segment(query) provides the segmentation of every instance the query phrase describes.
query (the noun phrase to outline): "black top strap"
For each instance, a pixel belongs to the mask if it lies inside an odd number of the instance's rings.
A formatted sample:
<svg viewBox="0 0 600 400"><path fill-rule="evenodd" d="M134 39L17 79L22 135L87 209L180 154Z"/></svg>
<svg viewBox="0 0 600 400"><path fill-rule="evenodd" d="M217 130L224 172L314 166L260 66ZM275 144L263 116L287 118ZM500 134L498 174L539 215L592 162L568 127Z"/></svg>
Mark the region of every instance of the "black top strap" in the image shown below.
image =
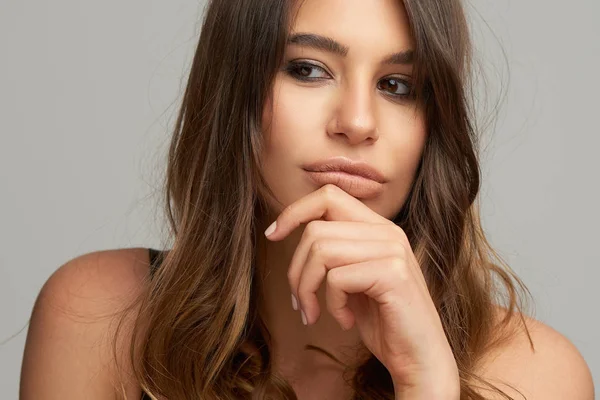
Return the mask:
<svg viewBox="0 0 600 400"><path fill-rule="evenodd" d="M160 251L152 248L148 248L150 261L150 275L153 276L156 270L157 270L161 263L164 255L164 251Z"/></svg>
<svg viewBox="0 0 600 400"><path fill-rule="evenodd" d="M156 249L152 248L148 248L150 262L149 266L150 270L150 274L152 277L160 265L163 259L165 251L160 251ZM150 400L150 397L142 390L141 400Z"/></svg>

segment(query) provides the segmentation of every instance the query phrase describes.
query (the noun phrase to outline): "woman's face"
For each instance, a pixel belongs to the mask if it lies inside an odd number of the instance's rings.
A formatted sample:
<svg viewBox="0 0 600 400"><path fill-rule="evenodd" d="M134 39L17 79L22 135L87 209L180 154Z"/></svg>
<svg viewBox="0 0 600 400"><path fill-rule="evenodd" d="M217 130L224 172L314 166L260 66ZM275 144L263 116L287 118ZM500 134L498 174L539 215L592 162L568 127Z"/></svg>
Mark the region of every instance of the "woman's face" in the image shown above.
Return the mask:
<svg viewBox="0 0 600 400"><path fill-rule="evenodd" d="M265 152L263 156L264 178L281 204L269 204L277 214L285 207L323 185L312 180L304 167L308 164L332 157L342 156L358 161L364 161L379 171L386 179L375 196L354 195L379 214L391 219L397 214L406 200L421 157L426 138L426 129L422 108L407 96L411 84L412 64L397 56L395 62L385 62L392 54L415 49L407 17L401 0L305 0L301 5L290 35L307 34L328 37L340 45L328 45L329 50L308 45L323 41L298 38L287 45L283 64L276 77L272 94L264 109L262 122L265 139Z"/></svg>

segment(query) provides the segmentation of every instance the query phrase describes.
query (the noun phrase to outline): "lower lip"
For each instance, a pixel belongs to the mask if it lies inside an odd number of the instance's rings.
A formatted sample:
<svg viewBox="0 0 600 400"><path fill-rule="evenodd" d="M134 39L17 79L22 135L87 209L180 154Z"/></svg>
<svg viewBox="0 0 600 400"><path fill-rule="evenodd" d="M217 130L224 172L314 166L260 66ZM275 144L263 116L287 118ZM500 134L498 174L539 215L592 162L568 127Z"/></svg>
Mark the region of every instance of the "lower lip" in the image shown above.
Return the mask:
<svg viewBox="0 0 600 400"><path fill-rule="evenodd" d="M383 190L383 184L379 182L361 176L339 171L329 171L325 172L307 171L310 178L319 185L334 184L352 196L363 199L367 199L375 197L381 194Z"/></svg>

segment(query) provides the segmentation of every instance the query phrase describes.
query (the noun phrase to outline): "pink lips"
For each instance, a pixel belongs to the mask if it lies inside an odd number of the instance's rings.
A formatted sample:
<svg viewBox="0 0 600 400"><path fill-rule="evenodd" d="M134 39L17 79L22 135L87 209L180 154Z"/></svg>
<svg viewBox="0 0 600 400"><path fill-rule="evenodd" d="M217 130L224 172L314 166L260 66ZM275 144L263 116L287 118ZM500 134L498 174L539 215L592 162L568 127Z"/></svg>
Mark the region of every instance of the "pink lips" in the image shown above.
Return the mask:
<svg viewBox="0 0 600 400"><path fill-rule="evenodd" d="M375 197L382 193L383 189L383 185L386 181L385 177L377 170L366 163L361 161L354 161L345 157L334 157L304 166L312 181L322 186L329 183L336 185L354 197L366 199Z"/></svg>

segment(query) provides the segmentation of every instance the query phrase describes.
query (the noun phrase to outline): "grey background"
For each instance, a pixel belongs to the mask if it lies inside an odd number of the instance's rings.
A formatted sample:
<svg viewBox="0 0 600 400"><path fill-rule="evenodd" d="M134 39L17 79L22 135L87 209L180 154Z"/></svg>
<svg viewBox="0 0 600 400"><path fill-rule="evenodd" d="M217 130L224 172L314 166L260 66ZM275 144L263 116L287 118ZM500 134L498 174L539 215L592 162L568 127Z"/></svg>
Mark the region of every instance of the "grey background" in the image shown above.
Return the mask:
<svg viewBox="0 0 600 400"><path fill-rule="evenodd" d="M67 260L85 252L109 248L160 245L162 219L157 208L157 183L164 166L164 155L196 41L204 1L178 0L91 1L87 0L26 1L2 0L0 9L0 344L0 385L3 399L17 399L21 359L26 332L25 326L38 291L52 272ZM596 387L600 387L600 367L598 305L599 192L598 187L600 132L598 125L600 82L600 2L596 0L574 0L568 3L542 1L468 0L478 55L488 76L490 104L505 91L497 121L486 133L482 198L484 228L490 240L530 288L536 301L536 317L563 333L579 348L593 371ZM508 59L509 68L503 63L503 49Z"/></svg>

